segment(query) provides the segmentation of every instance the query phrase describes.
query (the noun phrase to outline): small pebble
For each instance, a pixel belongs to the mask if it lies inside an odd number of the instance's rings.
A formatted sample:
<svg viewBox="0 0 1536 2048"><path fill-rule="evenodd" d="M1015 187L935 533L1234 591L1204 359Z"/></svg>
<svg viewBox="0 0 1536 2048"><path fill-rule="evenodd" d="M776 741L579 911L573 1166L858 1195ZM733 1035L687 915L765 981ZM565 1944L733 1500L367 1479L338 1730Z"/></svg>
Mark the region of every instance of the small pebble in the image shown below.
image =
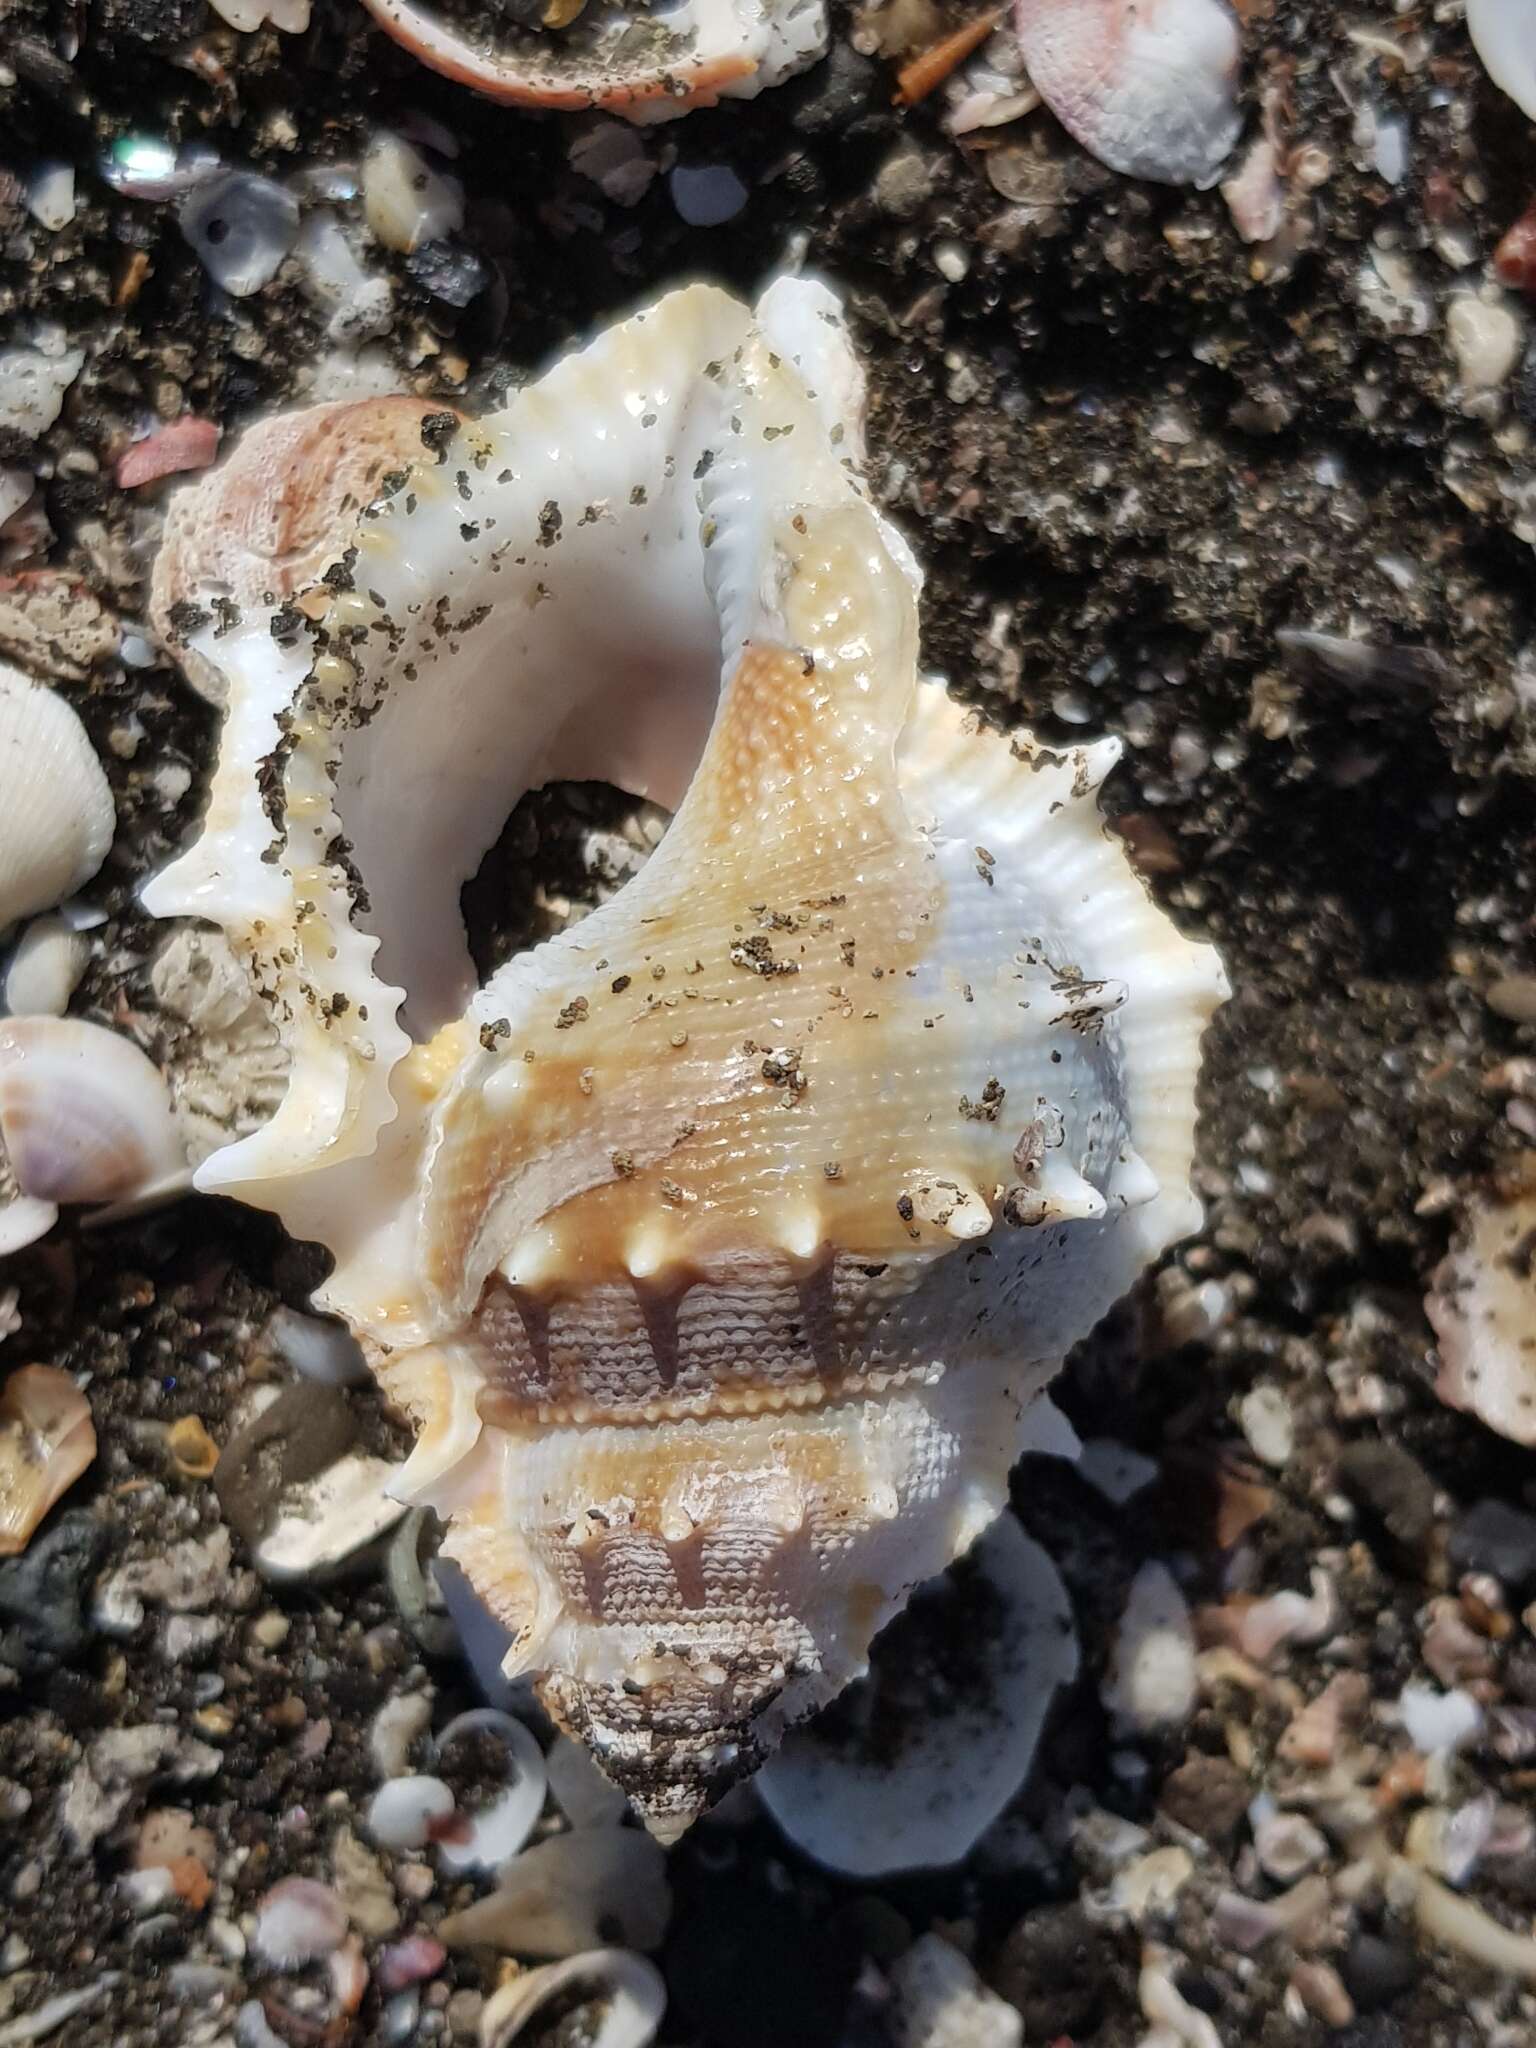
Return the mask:
<svg viewBox="0 0 1536 2048"><path fill-rule="evenodd" d="M290 1877L275 1885L260 1901L253 1939L257 1952L274 1967L288 1969L329 1956L343 1941L348 1928L348 1915L339 1897L329 1886L305 1877Z"/></svg>
<svg viewBox="0 0 1536 2048"><path fill-rule="evenodd" d="M1370 2013L1386 2006L1412 1988L1420 1972L1413 1949L1406 1942L1361 1931L1355 1935L1344 1957L1340 1975L1349 1996L1359 2012Z"/></svg>
<svg viewBox="0 0 1536 2048"><path fill-rule="evenodd" d="M1495 1499L1483 1499L1457 1517L1449 1533L1447 1549L1450 1561L1459 1571L1490 1572L1517 1602L1536 1589L1536 1516Z"/></svg>
<svg viewBox="0 0 1536 2048"><path fill-rule="evenodd" d="M464 216L463 188L456 179L434 168L424 153L400 135L388 130L380 132L369 146L363 161L362 188L365 218L374 236L387 247L406 255L429 242L444 240L462 228Z"/></svg>
<svg viewBox="0 0 1536 2048"><path fill-rule="evenodd" d="M1525 339L1523 323L1512 309L1499 299L1489 299L1471 291L1456 294L1447 316L1447 328L1461 383L1472 392L1497 389L1507 381L1521 358Z"/></svg>
<svg viewBox="0 0 1536 2048"><path fill-rule="evenodd" d="M719 225L734 218L745 207L749 195L747 188L735 171L727 165L679 165L669 174L668 185L674 207L680 218L689 225L705 227Z"/></svg>
<svg viewBox="0 0 1536 2048"><path fill-rule="evenodd" d="M182 232L213 281L234 298L252 296L272 280L297 241L300 225L299 207L292 195L269 179L237 171L198 185L183 201L177 215Z"/></svg>
<svg viewBox="0 0 1536 2048"><path fill-rule="evenodd" d="M1274 1468L1283 1468L1290 1460L1294 1446L1294 1421L1289 1402L1282 1389L1266 1381L1245 1392L1239 1404L1239 1420L1251 1448L1260 1461Z"/></svg>
<svg viewBox="0 0 1536 2048"><path fill-rule="evenodd" d="M436 1777L424 1775L394 1777L375 1793L369 1805L367 1823L371 1835L383 1847L397 1851L422 1848L433 1836L433 1824L447 1819L455 1810L456 1798L448 1785Z"/></svg>
<svg viewBox="0 0 1536 2048"><path fill-rule="evenodd" d="M1485 998L1488 1005L1497 1015L1517 1023L1536 1023L1536 975L1517 974L1500 978L1487 990Z"/></svg>
<svg viewBox="0 0 1536 2048"><path fill-rule="evenodd" d="M50 160L37 164L27 182L26 201L28 210L39 225L52 232L60 231L75 219L75 173L72 165L63 160Z"/></svg>
<svg viewBox="0 0 1536 2048"><path fill-rule="evenodd" d="M1195 1643L1188 1605L1167 1567L1154 1561L1144 1564L1133 1583L1117 1633L1111 1669L1104 1687L1105 1704L1132 1726L1144 1730L1178 1725L1186 1718L1194 1702L1196 1687Z"/></svg>

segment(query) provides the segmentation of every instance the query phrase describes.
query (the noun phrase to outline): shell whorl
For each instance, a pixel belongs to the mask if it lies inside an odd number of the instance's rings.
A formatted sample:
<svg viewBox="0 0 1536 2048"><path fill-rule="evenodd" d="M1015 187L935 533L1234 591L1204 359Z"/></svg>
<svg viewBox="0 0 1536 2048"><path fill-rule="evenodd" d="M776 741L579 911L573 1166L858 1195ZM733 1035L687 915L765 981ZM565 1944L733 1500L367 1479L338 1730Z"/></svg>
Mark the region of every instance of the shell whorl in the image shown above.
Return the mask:
<svg viewBox="0 0 1536 2048"><path fill-rule="evenodd" d="M676 294L559 365L491 420L426 422L424 455L340 540L326 599L195 643L228 681L227 727L202 840L151 889L151 908L219 921L270 998L294 1057L288 1094L269 1125L205 1163L199 1181L269 1207L336 1255L325 1304L346 1315L420 1438L401 1485L451 1518L448 1548L514 1636L509 1665L541 1672L548 1701L668 1833L862 1667L873 1632L998 1511L1025 1410L1071 1346L1197 1213L1188 1191L1199 1033L1224 988L1214 955L1175 934L1104 833L1093 795L1117 753L1110 741L1060 754L983 730L917 670L917 569L859 482L859 380L829 293L781 281L753 312L704 287ZM472 986L456 896L522 791L569 774L610 780L677 810L646 868L593 916Z"/></svg>

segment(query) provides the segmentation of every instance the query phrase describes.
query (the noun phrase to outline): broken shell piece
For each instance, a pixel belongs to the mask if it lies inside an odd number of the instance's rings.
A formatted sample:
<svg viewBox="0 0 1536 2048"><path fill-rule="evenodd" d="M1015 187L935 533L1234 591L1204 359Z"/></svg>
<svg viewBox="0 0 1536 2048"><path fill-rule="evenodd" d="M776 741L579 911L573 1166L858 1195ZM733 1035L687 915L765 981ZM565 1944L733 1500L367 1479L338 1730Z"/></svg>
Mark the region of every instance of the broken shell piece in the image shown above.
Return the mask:
<svg viewBox="0 0 1536 2048"><path fill-rule="evenodd" d="M11 1372L0 1389L0 1557L21 1552L48 1510L94 1461L97 1446L90 1405L69 1373L38 1363Z"/></svg>
<svg viewBox="0 0 1536 2048"><path fill-rule="evenodd" d="M90 958L91 940L66 918L50 916L33 920L16 943L4 977L4 1008L13 1016L62 1016Z"/></svg>
<svg viewBox="0 0 1536 2048"><path fill-rule="evenodd" d="M31 1017L0 1021L0 1136L20 1193L51 1204L106 1203L147 1199L178 1184L185 1173L185 1160L164 1078L146 1055L126 1037L78 1018Z"/></svg>
<svg viewBox="0 0 1536 2048"><path fill-rule="evenodd" d="M34 912L51 909L96 874L110 847L115 829L115 810L105 775L77 714L59 694L0 662L0 931Z"/></svg>
<svg viewBox="0 0 1536 2048"><path fill-rule="evenodd" d="M458 1828L434 1830L441 1861L451 1870L498 1870L522 1849L543 1811L547 1781L543 1754L531 1730L514 1716L484 1707L456 1717L436 1740L439 1754L462 1736L488 1731L498 1736L507 1750L509 1781L507 1788L487 1806L477 1812L462 1815Z"/></svg>
<svg viewBox="0 0 1536 2048"><path fill-rule="evenodd" d="M517 1976L494 1993L481 2011L480 2048L511 2048L540 2012L557 2001L567 2018L577 2002L575 1994L586 1990L594 2015L589 2021L585 2014L576 2036L589 2048L650 2048L665 2012L666 1992L660 1973L645 1958L620 1949L597 1949Z"/></svg>
<svg viewBox="0 0 1536 2048"><path fill-rule="evenodd" d="M667 120L726 98L751 98L818 60L828 46L824 0L687 0L664 11L594 0L564 34L508 29L499 41L470 36L454 21L410 0L363 0L380 27L427 66L502 103L573 112L601 108L639 122Z"/></svg>
<svg viewBox="0 0 1536 2048"><path fill-rule="evenodd" d="M150 617L158 635L180 658L190 683L213 702L222 702L223 680L215 663L187 649L183 606L195 609L221 599L242 611L283 601L317 583L351 521L379 495L389 474L405 471L423 456L422 424L429 419L456 421L456 415L412 397L390 396L319 405L267 422L246 435L209 479L172 497L152 575Z"/></svg>
<svg viewBox="0 0 1536 2048"><path fill-rule="evenodd" d="M241 955L293 1054L287 1095L269 1122L201 1165L198 1181L272 1210L336 1258L316 1305L345 1316L419 1442L396 1486L450 1523L444 1546L510 1639L506 1675L540 1674L543 1703L669 1836L862 1669L875 1631L997 1515L1029 1405L1069 1349L1200 1211L1188 1187L1199 1036L1225 985L1211 951L1185 941L1150 902L1093 800L1118 751L1112 742L1041 754L1025 736L987 732L918 670L917 565L860 486L862 383L832 294L809 279L780 279L753 310L706 286L681 291L601 337L480 421L417 414L418 457L384 500L337 524L326 581L291 609L198 630L194 649L228 677L228 711L202 839L144 892L155 914L208 916ZM477 985L458 898L524 791L565 776L606 780L676 812L648 863L603 907ZM242 444L277 496L332 487L290 468L295 434L280 420ZM191 496L183 561L195 588L197 503L217 513L222 470ZM1004 1215L1001 1193L1022 1176L1030 1213Z"/></svg>
<svg viewBox="0 0 1536 2048"><path fill-rule="evenodd" d="M608 1936L636 1950L654 1950L664 1938L671 1908L664 1849L648 1834L633 1827L586 1828L550 1837L517 1855L502 1871L495 1891L442 1922L441 1937L455 1947L484 1946L521 1956L570 1957Z"/></svg>
<svg viewBox="0 0 1536 2048"><path fill-rule="evenodd" d="M1436 1392L1446 1404L1470 1412L1501 1435L1527 1445L1536 1445L1536 1281L1530 1249L1536 1242L1536 1186L1527 1186L1504 1202L1478 1201L1472 1206L1463 1242L1434 1270L1424 1308L1438 1340L1440 1363Z"/></svg>
<svg viewBox="0 0 1536 2048"><path fill-rule="evenodd" d="M757 1778L759 1796L784 1832L801 1850L831 1870L863 1877L960 1861L1017 1792L1028 1774L1051 1700L1076 1675L1078 1656L1069 1599L1049 1557L1005 1511L960 1564L920 1593L872 1649L870 1676L852 1690L841 1707L789 1737Z"/></svg>
<svg viewBox="0 0 1536 2048"><path fill-rule="evenodd" d="M1206 188L1216 181L1240 134L1242 119L1235 95L1242 44L1237 19L1222 0L1016 0L1015 23L1029 79L1065 128L1099 160L1120 173L1163 183Z"/></svg>
<svg viewBox="0 0 1536 2048"><path fill-rule="evenodd" d="M1024 2025L1017 2010L982 1984L964 1955L942 1936L932 1933L921 1936L889 1972L893 1999L891 2034L897 2048L1022 2048Z"/></svg>
<svg viewBox="0 0 1536 2048"><path fill-rule="evenodd" d="M387 1460L352 1452L284 1497L277 1520L252 1550L253 1563L270 1580L313 1579L337 1570L389 1530L406 1512L405 1503L390 1496L387 1490L403 1468Z"/></svg>
<svg viewBox="0 0 1536 2048"><path fill-rule="evenodd" d="M150 988L162 1011L169 1081L182 1137L194 1166L225 1144L263 1124L281 1099L287 1080L288 1056L276 1027L222 933L189 926L173 933L150 966Z"/></svg>
<svg viewBox="0 0 1536 2048"><path fill-rule="evenodd" d="M1473 44L1491 80L1536 122L1536 36L1529 0L1467 0L1467 25Z"/></svg>

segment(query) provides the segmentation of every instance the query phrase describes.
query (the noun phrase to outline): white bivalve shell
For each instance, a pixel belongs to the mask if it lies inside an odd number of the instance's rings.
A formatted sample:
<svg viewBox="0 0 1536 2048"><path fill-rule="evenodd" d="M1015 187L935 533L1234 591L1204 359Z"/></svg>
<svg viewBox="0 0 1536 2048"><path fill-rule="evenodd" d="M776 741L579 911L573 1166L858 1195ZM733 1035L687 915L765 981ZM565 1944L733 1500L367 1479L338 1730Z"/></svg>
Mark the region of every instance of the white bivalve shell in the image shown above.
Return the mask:
<svg viewBox="0 0 1536 2048"><path fill-rule="evenodd" d="M184 1173L185 1158L164 1078L146 1055L122 1035L80 1019L41 1016L0 1020L0 1139L19 1193L43 1204L103 1203L148 1198Z"/></svg>
<svg viewBox="0 0 1536 2048"><path fill-rule="evenodd" d="M289 1046L289 1088L271 1121L203 1163L197 1183L269 1208L336 1259L316 1306L343 1315L420 1439L397 1487L451 1521L445 1549L513 1637L506 1670L538 1672L543 1699L661 1833L672 1834L864 1666L874 1632L997 1515L1027 1410L1066 1354L1161 1248L1199 1222L1189 1182L1200 1031L1225 988L1214 953L1184 940L1149 900L1093 801L1117 744L1054 751L987 729L917 671L919 570L861 486L861 383L831 293L784 279L752 310L705 286L678 292L564 360L490 419L426 418L410 474L336 534L327 581L281 614L257 605L191 650L223 673L228 712L202 839L145 892L153 911L214 920L243 959ZM657 852L611 902L476 986L458 896L521 794L557 778L601 778L677 812ZM318 446L315 413L301 436L278 420L188 495L162 597L172 607L199 594L197 538L263 529L248 496L280 481L290 504L333 493L327 476L264 462L259 444ZM376 401L329 411L330 446L367 441Z"/></svg>
<svg viewBox="0 0 1536 2048"><path fill-rule="evenodd" d="M1015 0L1015 28L1030 81L1062 124L1090 153L1117 172L1162 183L1213 185L1237 141L1243 121L1236 97L1242 33L1228 0Z"/></svg>
<svg viewBox="0 0 1536 2048"><path fill-rule="evenodd" d="M111 846L116 814L106 778L77 714L59 694L0 662L0 932L18 920L55 906L95 875Z"/></svg>

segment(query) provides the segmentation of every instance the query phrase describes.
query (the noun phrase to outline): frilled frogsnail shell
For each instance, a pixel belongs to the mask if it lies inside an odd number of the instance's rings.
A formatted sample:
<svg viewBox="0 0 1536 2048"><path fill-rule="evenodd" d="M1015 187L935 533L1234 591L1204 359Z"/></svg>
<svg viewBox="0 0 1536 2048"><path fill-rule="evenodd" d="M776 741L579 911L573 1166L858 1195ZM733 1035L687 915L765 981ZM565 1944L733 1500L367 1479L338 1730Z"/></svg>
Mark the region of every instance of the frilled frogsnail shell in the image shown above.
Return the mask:
<svg viewBox="0 0 1536 2048"><path fill-rule="evenodd" d="M155 912L213 919L247 962L292 1050L289 1091L267 1125L203 1163L198 1184L268 1208L336 1258L319 1302L348 1318L384 1388L419 1431L402 1486L450 1520L447 1548L514 1637L508 1669L537 1671L546 1703L667 1837L863 1667L873 1633L998 1513L1024 1413L1064 1357L1157 1252L1199 1222L1189 1184L1199 1035L1225 988L1215 953L1178 935L1106 833L1093 794L1119 752L1113 740L1059 751L985 729L917 668L919 571L861 482L861 382L831 293L786 279L751 309L706 286L677 291L562 361L492 418L425 417L298 606L249 603L193 634L194 653L223 676L227 722L201 838L147 892ZM660 849L610 903L475 985L458 898L521 792L574 777L603 779L676 810ZM197 533L216 576L222 535L257 530L239 494L274 466L237 455L186 500L177 596L198 596ZM370 446L372 407L366 400L336 423L335 446ZM319 445L281 420L247 438Z"/></svg>

